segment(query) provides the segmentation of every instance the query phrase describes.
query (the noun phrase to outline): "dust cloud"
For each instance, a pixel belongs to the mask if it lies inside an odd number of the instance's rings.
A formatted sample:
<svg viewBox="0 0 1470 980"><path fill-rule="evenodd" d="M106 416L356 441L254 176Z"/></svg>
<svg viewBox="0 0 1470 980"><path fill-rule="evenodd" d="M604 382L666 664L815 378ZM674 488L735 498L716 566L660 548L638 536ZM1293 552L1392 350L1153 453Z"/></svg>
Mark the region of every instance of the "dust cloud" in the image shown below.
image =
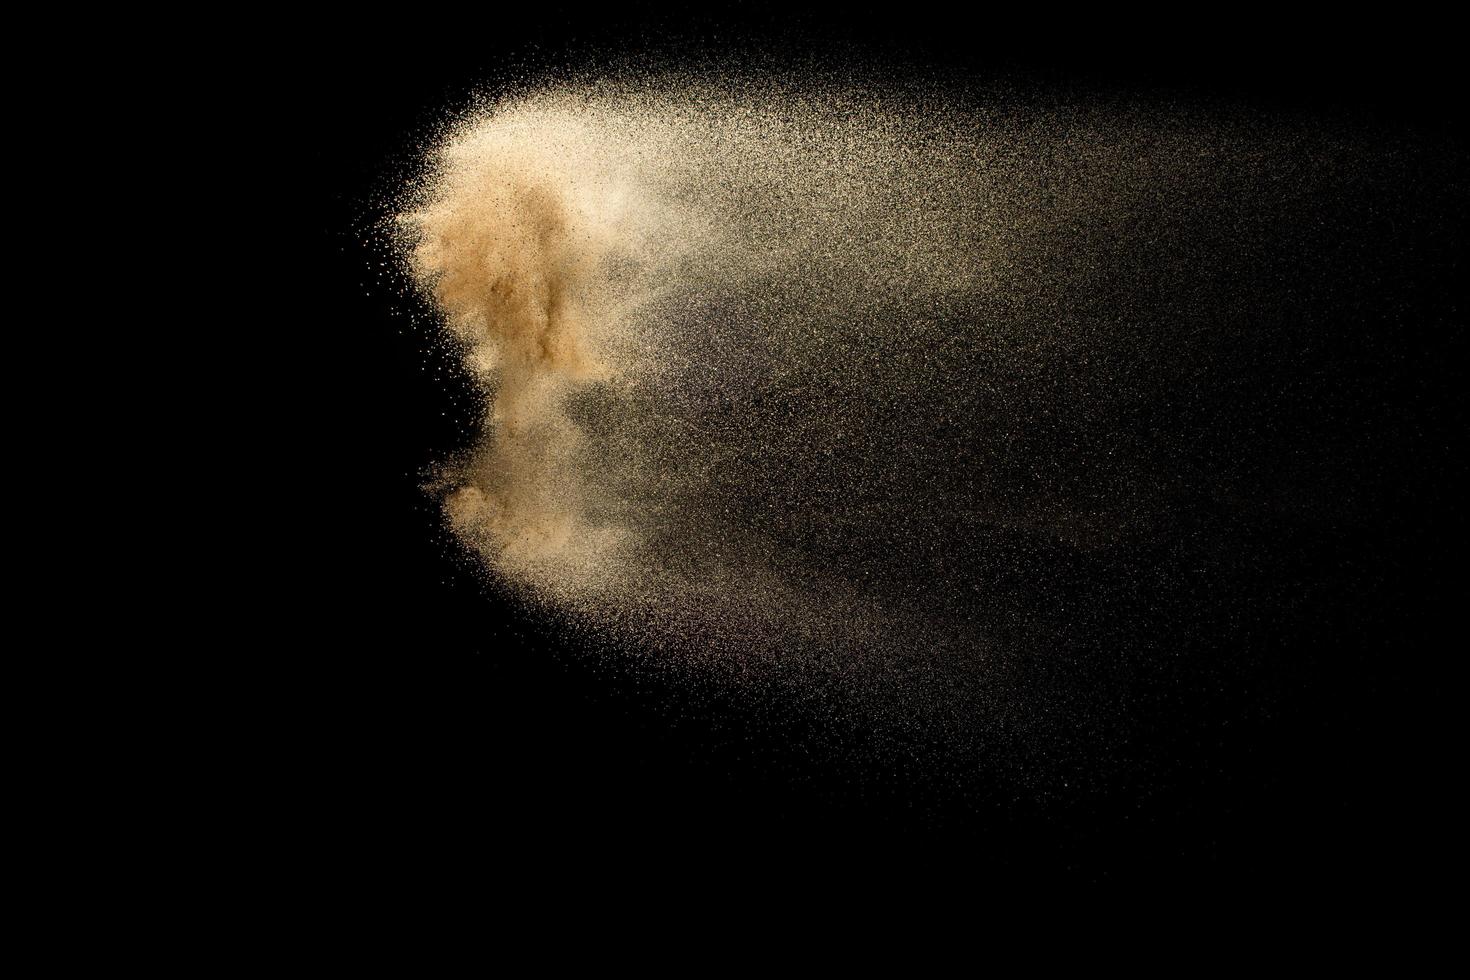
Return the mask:
<svg viewBox="0 0 1470 980"><path fill-rule="evenodd" d="M1300 212L1354 180L1356 152L1318 133L1155 107L1021 109L889 99L835 88L800 90L677 79L656 84L564 83L481 105L447 130L403 194L392 231L406 268L486 393L480 448L433 483L452 528L499 582L602 636L737 673L771 671L804 684L860 690L887 715L956 731L1050 725L1081 731L1120 704L1118 672L1089 653L1180 595L1184 563L1213 569L1210 544L1174 547L1184 526L1192 543L1208 540L1203 497L1239 508L1294 506L1293 488L1262 479L1248 432L1182 426L1178 407L1199 392L1225 392L1272 342L1264 328L1282 289L1239 289L1269 255L1310 246Z"/></svg>

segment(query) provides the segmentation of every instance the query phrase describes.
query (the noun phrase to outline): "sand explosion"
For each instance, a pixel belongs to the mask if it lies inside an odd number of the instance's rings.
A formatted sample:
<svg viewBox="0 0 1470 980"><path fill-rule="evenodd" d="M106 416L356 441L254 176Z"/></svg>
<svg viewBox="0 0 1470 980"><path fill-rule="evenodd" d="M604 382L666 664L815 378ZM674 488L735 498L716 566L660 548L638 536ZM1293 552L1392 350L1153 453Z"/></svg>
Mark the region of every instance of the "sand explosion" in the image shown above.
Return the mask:
<svg viewBox="0 0 1470 980"><path fill-rule="evenodd" d="M1233 285L1269 243L1301 237L1291 223L1311 196L1352 178L1351 153L1324 137L1156 111L946 109L834 90L760 90L685 81L655 85L559 85L480 108L448 130L401 206L394 231L414 280L437 308L487 393L482 448L435 483L452 526L501 581L601 632L698 659L818 678L859 678L909 715L916 705L958 727L1059 710L1072 691L1107 702L1108 678L1089 666L1058 687L1055 666L1094 646L1118 609L1144 610L1179 586L1151 570L1201 493L1240 507L1290 506L1289 489L1257 482L1215 433L1178 428L1166 407L1228 384L1261 341L1252 331L1272 291L1244 294ZM1032 690L1026 712L995 691ZM1076 587L1079 566L1108 589Z"/></svg>

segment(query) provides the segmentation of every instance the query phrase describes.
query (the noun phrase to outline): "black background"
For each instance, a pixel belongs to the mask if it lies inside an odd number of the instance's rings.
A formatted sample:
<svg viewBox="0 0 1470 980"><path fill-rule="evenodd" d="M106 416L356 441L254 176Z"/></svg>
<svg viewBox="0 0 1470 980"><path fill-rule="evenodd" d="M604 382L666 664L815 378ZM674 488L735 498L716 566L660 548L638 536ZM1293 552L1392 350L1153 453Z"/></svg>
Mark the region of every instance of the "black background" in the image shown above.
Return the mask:
<svg viewBox="0 0 1470 980"><path fill-rule="evenodd" d="M1125 785L1086 801L933 793L899 773L859 781L839 753L811 752L814 721L753 716L557 641L544 625L490 596L443 533L434 505L418 488L426 465L466 443L472 404L408 300L380 272L368 232L385 199L446 111L515 77L615 61L633 51L676 60L692 52L768 64L808 51L862 52L1072 97L1147 95L1223 102L1300 117L1375 125L1444 156L1459 153L1460 119L1451 91L1450 34L1441 24L1291 21L1241 8L1188 22L962 12L922 6L795 12L749 3L691 17L639 6L503 8L480 18L425 13L381 25L318 25L282 35L290 119L286 162L311 174L302 242L310 263L290 287L299 316L307 401L293 423L302 445L298 535L282 560L293 587L283 639L293 661L286 697L307 724L291 749L285 821L309 854L364 884L439 890L602 865L746 876L756 867L869 870L888 865L1099 879L1320 883L1433 877L1445 858L1452 696L1446 680L1461 647L1449 632L1462 593L1454 574L1461 522L1453 507L1462 416L1453 390L1460 346L1456 241L1464 188L1443 187L1445 219L1413 246L1423 262L1384 286L1385 308L1354 311L1381 358L1358 379L1379 398L1359 424L1382 424L1382 522L1296 548L1277 570L1342 568L1343 583L1304 619L1283 620L1269 652L1283 679L1270 712L1254 711L1248 690L1220 689L1202 716L1153 718L1177 764L1167 785Z"/></svg>

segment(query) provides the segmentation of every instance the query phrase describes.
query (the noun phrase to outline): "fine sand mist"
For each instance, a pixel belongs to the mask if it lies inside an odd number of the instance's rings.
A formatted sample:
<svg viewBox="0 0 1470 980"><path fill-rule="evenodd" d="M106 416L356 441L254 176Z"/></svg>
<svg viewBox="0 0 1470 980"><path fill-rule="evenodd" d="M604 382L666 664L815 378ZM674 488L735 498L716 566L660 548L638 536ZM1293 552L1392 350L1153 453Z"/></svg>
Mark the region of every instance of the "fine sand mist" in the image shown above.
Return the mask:
<svg viewBox="0 0 1470 980"><path fill-rule="evenodd" d="M434 483L452 527L499 581L601 637L749 677L763 672L819 689L844 688L900 726L912 721L972 742L1028 730L1095 732L1121 708L1128 663L1098 655L1127 618L1166 624L1201 576L1228 574L1209 557L1238 514L1297 507L1303 487L1266 479L1245 435L1195 421L1176 406L1243 387L1260 360L1286 348L1266 330L1294 284L1262 273L1276 253L1311 253L1316 204L1352 185L1363 156L1323 136L1254 121L1229 123L1172 110L951 108L827 89L800 92L682 81L649 85L556 85L477 109L447 131L402 199L393 233L413 279L433 304L487 395L480 448ZM1276 286L1239 290L1242 275Z"/></svg>

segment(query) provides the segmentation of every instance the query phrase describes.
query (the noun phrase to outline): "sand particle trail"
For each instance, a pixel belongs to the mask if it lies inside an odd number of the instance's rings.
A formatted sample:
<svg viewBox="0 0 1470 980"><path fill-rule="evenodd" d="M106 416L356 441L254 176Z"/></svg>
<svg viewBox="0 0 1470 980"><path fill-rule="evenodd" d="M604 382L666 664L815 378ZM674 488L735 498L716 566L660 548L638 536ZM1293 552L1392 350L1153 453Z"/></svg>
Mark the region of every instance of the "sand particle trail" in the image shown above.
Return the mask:
<svg viewBox="0 0 1470 980"><path fill-rule="evenodd" d="M1110 712L1113 676L1076 652L1101 645L1118 618L1161 607L1177 587L1152 573L1194 488L1242 499L1289 492L1250 483L1227 455L1165 432L1150 416L1187 386L1224 385L1249 353L1271 290L1244 295L1231 280L1295 241L1291 219L1310 199L1351 183L1355 157L1323 136L1167 113L1075 108L1026 113L918 110L831 88L798 92L676 79L657 84L558 85L479 107L447 132L404 197L394 231L411 276L436 307L488 395L481 448L446 477L445 514L500 580L606 634L704 661L837 680L893 715L970 731Z"/></svg>

